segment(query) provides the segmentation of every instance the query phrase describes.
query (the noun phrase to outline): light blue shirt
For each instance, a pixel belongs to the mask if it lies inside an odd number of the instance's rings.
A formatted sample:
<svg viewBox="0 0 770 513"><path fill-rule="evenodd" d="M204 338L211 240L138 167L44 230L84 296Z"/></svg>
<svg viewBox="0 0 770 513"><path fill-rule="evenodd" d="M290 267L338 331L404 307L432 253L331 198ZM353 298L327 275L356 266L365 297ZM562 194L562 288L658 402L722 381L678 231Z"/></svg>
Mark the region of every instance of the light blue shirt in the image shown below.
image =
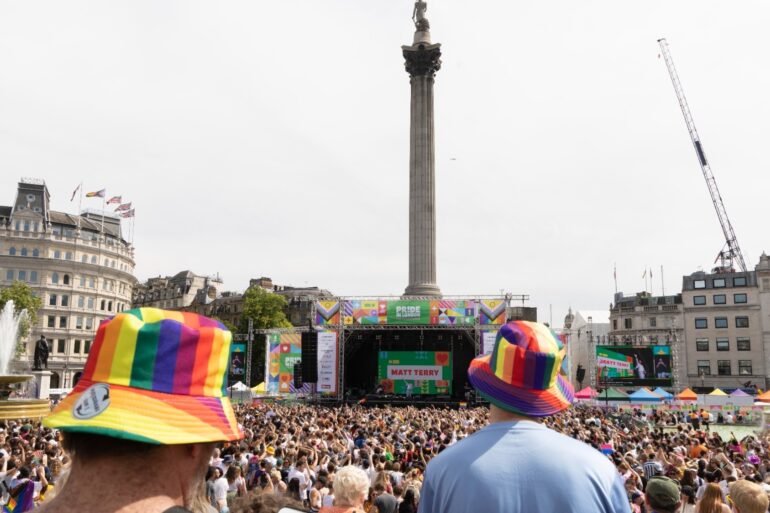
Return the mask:
<svg viewBox="0 0 770 513"><path fill-rule="evenodd" d="M556 432L538 423L529 421L494 423L445 450L429 463L420 496L419 513L464 513L469 512L536 513L630 513L630 506L621 477L612 462L593 447Z"/></svg>

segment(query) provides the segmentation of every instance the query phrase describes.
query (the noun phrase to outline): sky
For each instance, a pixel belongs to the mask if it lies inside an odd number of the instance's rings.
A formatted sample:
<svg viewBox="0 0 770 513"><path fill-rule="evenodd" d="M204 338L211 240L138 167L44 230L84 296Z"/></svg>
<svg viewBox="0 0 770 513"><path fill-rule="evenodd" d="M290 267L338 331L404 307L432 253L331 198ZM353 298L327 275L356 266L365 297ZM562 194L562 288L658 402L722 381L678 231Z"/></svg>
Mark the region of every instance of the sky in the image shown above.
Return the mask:
<svg viewBox="0 0 770 513"><path fill-rule="evenodd" d="M18 179L32 176L47 181L54 209L74 213L79 205L69 197L78 184L132 201L136 209L134 239L138 280L190 269L199 274L220 274L229 290L243 290L251 277L270 276L277 284L319 286L339 295L400 295L408 283L409 84L399 46L412 43L412 2L406 0L180 1L0 1L0 204L12 204ZM656 40L666 36L703 143L747 262L752 269L762 252L770 247L763 213L770 181L763 156L768 136L770 70L768 66L770 3L763 1L557 1L531 2L428 0L433 41L442 43L442 67L435 80L435 104L438 282L443 294L528 294L541 319L560 327L567 309L605 310L614 297L613 267L620 292L678 293L684 275L710 267L724 240ZM645 286L644 269L653 269L652 285ZM100 208L100 200L84 200L84 207Z"/></svg>

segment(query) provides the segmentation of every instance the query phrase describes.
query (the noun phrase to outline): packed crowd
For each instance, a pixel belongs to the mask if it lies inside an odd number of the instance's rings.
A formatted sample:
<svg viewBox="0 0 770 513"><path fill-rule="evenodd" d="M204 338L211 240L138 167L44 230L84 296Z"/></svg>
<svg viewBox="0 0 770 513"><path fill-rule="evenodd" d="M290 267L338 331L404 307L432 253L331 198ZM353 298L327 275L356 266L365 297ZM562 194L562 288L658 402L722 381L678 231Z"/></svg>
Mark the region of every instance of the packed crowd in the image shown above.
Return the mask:
<svg viewBox="0 0 770 513"><path fill-rule="evenodd" d="M199 511L267 511L288 505L306 511L330 510L340 493L348 506L356 506L356 492L364 492L365 498L358 506L367 513L412 513L418 510L425 469L432 458L487 425L488 408L448 409L442 408L348 407L266 404L236 407L235 411L245 437L241 441L222 444L212 456L204 483L205 495ZM594 407L575 407L543 420L544 425L593 447L612 461L623 480L632 512L645 512L644 489L652 477L660 474L676 480L681 486L684 513L722 511L714 504L728 504L730 484L744 479L759 484L770 494L770 436L727 437L695 428L689 423L672 424L670 417L610 412ZM54 495L61 476L66 477L69 462L58 431L25 421L0 422L1 503L28 501L27 510Z"/></svg>
<svg viewBox="0 0 770 513"><path fill-rule="evenodd" d="M152 309L126 312L101 325L81 382L42 423L0 422L0 493L4 512L22 513L41 505L40 513L291 513L298 510L326 513L452 513L469 511L591 513L766 513L770 486L770 436L723 437L693 422L665 415L609 412L594 407L572 406L573 391L559 370L566 350L547 326L517 320L501 328L492 353L472 360L468 379L490 407L464 409L260 404L234 407L221 395L228 347L223 326L212 319Z"/></svg>

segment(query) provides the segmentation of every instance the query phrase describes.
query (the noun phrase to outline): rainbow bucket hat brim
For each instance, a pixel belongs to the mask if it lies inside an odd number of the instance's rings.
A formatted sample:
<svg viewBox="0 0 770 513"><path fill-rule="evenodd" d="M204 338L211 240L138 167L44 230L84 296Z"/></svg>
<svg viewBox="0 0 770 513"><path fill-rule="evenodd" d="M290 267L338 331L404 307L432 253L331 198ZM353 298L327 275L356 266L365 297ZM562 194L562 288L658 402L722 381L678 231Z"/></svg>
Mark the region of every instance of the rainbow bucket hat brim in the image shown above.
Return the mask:
<svg viewBox="0 0 770 513"><path fill-rule="evenodd" d="M195 314L148 308L141 308L120 313L100 325L81 379L73 390L44 420L45 426L68 432L83 432L155 444L186 444L236 440L243 437L226 392L226 371L229 361L232 335L218 321Z"/></svg>
<svg viewBox="0 0 770 513"><path fill-rule="evenodd" d="M561 373L566 350L556 334L545 325L526 321L514 321L505 325L499 330L492 353L474 358L468 370L469 380L480 395L491 403L505 410L531 417L542 417L552 415L569 407L574 401L574 388Z"/></svg>

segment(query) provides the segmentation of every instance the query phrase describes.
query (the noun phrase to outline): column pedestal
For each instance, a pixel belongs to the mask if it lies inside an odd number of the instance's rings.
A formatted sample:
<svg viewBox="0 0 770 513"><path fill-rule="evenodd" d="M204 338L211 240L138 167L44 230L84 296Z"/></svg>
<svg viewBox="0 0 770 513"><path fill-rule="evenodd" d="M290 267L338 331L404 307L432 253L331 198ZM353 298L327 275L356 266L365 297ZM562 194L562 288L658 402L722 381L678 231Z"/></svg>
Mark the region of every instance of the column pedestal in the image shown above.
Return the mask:
<svg viewBox="0 0 770 513"><path fill-rule="evenodd" d="M48 400L50 395L50 383L52 372L47 370L34 370L30 373L36 378L34 379L35 385L35 398L39 399Z"/></svg>

